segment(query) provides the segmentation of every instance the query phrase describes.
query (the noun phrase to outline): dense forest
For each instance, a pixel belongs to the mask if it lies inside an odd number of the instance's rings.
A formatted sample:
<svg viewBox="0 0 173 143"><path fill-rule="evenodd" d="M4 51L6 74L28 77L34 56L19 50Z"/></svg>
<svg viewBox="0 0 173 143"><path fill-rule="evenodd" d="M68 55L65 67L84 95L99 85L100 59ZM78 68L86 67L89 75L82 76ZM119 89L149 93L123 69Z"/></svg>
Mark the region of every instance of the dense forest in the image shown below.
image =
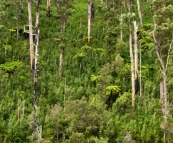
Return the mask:
<svg viewBox="0 0 173 143"><path fill-rule="evenodd" d="M173 90L173 68L172 64L173 60L173 0L54 0L1 0L0 3L0 143L25 143L29 142L52 143L165 143L169 143L173 142Z"/></svg>

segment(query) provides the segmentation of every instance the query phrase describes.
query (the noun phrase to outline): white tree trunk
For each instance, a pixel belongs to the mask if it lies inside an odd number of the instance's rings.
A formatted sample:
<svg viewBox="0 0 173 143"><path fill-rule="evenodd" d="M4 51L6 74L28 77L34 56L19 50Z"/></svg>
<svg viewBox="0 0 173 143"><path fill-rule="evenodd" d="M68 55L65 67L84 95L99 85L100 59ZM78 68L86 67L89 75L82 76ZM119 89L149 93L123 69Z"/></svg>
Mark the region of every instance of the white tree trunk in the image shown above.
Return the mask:
<svg viewBox="0 0 173 143"><path fill-rule="evenodd" d="M142 27L143 26L143 22L142 17L140 6L140 2L141 1L137 0L138 13L138 14L140 21L140 26Z"/></svg>
<svg viewBox="0 0 173 143"><path fill-rule="evenodd" d="M62 71L63 57L63 49L60 49L60 53L59 62L59 72L58 81L60 82L62 79Z"/></svg>
<svg viewBox="0 0 173 143"><path fill-rule="evenodd" d="M166 74L168 66L170 54L171 54L171 51L173 43L173 36L172 34L172 39L170 45L169 44L168 54L166 55L167 57L165 64L162 57L162 56L159 50L160 46L161 46L159 42L158 41L160 40L157 40L155 35L156 31L156 24L154 20L154 29L152 35L153 33L153 38L155 46L156 53L159 61L160 63L160 68L161 66L160 70L162 74L162 80L160 84L160 97L162 101L161 100L162 106L162 111L164 118L164 122L166 123L168 119L169 113L169 105L167 99L167 85L166 80L167 82L167 76ZM166 142L166 138L167 134L168 130L167 132L165 128L164 130L164 142Z"/></svg>
<svg viewBox="0 0 173 143"><path fill-rule="evenodd" d="M91 36L90 38L91 25L91 8L92 0L88 0L88 44L90 41Z"/></svg>
<svg viewBox="0 0 173 143"><path fill-rule="evenodd" d="M130 52L131 66L131 80L132 86L131 84L132 88L132 107L135 107L135 76L134 61L133 51L132 42L132 32L131 19L129 19L129 48ZM129 8L129 14L131 14L131 9L132 3L133 2L129 1L129 6L128 4Z"/></svg>
<svg viewBox="0 0 173 143"><path fill-rule="evenodd" d="M38 28L39 23L39 19L40 11L39 10L40 0L37 0L36 11L36 16L35 27Z"/></svg>
<svg viewBox="0 0 173 143"><path fill-rule="evenodd" d="M134 55L135 57L134 58L135 62L134 60L135 64L135 80L137 78L138 70L138 39L137 35L138 27L136 23L136 20L134 20Z"/></svg>
<svg viewBox="0 0 173 143"><path fill-rule="evenodd" d="M122 29L123 25L122 27L123 23L122 11L121 9L120 22L120 39L123 40L123 27Z"/></svg>
<svg viewBox="0 0 173 143"><path fill-rule="evenodd" d="M31 71L34 71L34 53L33 40L32 25L32 15L31 11L32 13L31 6L31 0L28 0L28 13L29 27L29 34L30 48L30 57Z"/></svg>
<svg viewBox="0 0 173 143"><path fill-rule="evenodd" d="M59 83L62 79L62 72L63 58L64 49L62 48L60 48L60 52L59 63L59 71L58 75L59 73L58 78ZM62 15L61 20L61 29L62 31L61 32L65 34L66 20L66 13L65 11ZM65 0L63 0L63 4L65 8L66 6L67 1ZM64 39L61 39L61 43L64 44Z"/></svg>
<svg viewBox="0 0 173 143"><path fill-rule="evenodd" d="M131 66L131 75L132 89L132 107L136 106L135 105L135 81L134 66L134 59L133 55L132 40L132 32L131 23L129 23L129 44L130 52Z"/></svg>
<svg viewBox="0 0 173 143"><path fill-rule="evenodd" d="M47 0L47 17L50 17L50 1L52 0Z"/></svg>
<svg viewBox="0 0 173 143"><path fill-rule="evenodd" d="M138 74L138 36L137 38L138 25L136 24L136 20L134 20L133 24L134 22L134 65L135 63L134 68L135 72L134 70L134 74L135 78L134 76L135 80L134 78L135 82L135 86L134 84L135 88L135 93L136 95L139 91L139 87Z"/></svg>

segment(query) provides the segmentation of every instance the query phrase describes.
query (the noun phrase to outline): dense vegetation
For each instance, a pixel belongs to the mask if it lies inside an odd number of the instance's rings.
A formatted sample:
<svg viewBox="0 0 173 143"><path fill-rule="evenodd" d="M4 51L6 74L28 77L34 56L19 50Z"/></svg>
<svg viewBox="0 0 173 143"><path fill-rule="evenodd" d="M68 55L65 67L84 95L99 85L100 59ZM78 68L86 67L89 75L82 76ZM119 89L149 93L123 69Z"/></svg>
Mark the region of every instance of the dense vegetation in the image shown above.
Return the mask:
<svg viewBox="0 0 173 143"><path fill-rule="evenodd" d="M23 31L28 23L28 12L27 1L13 0L15 1L5 0L0 2L0 102L0 142L8 143L21 142L42 142L46 143L51 142L74 143L130 143L134 142L149 143L173 142L173 120L172 113L173 91L172 93L173 81L172 79L173 71L172 63L173 59L172 53L173 31L173 4L172 0L140 0L143 25L139 24L138 10L137 1L131 0L94 0L94 7L95 10L94 17L91 22L91 37L87 37L88 5L88 0L68 0L66 7L62 7L58 10L57 3L62 1L57 0L51 1L51 8L50 16L47 15L47 2L42 0L40 4L40 15L39 26L40 32L38 54L39 52L38 63L37 108L37 124L42 133L33 133L33 120L34 116L33 97L34 91L33 78L34 76L30 69L29 42L29 35ZM135 96L135 107L132 107L131 63L129 49L129 25L131 24L133 33L134 29L132 20L137 21L138 27L138 45L139 71L138 75L140 84L139 91ZM161 96L162 94L161 85L164 73L166 73L167 94L163 95L167 97L167 102L163 104ZM62 79L58 80L59 55L62 48L64 52L63 56ZM62 12L66 12L66 21L65 30L62 31ZM32 8L33 24L35 21L35 3L33 0ZM128 12L128 5L132 1L132 15ZM164 63L160 62L159 55ZM22 9L20 1L24 4ZM122 31L123 37L119 36Z"/></svg>

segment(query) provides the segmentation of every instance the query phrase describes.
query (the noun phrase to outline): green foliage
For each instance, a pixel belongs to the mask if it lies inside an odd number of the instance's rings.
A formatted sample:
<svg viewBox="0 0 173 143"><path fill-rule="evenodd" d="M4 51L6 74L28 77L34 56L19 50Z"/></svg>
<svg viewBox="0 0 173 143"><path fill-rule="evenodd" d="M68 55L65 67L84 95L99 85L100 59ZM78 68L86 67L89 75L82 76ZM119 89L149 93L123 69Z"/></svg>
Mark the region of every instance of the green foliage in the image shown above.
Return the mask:
<svg viewBox="0 0 173 143"><path fill-rule="evenodd" d="M22 62L18 61L15 61L11 62L7 62L3 64L0 65L0 68L7 71L12 71L16 68L21 66L22 64Z"/></svg>
<svg viewBox="0 0 173 143"><path fill-rule="evenodd" d="M110 95L112 92L112 94L116 94L119 93L120 89L118 86L113 85L111 86L106 87L106 95Z"/></svg>
<svg viewBox="0 0 173 143"><path fill-rule="evenodd" d="M153 24L153 17L156 21L157 27L156 37L160 43L161 47L159 52L163 55L163 59L166 60L173 29L172 16L172 0L161 0L153 1L152 9L150 9L150 1L141 0L141 10L143 17L143 27L139 27L138 32L138 53L141 54L141 68L139 65L139 81L142 74L141 79L142 96L136 96L136 108L131 108L131 80L128 25L129 19L139 21L136 1L133 1L131 14L128 13L128 1L94 1L95 14L91 24L91 42L87 43L87 1L75 0L68 0L66 4L61 1L56 0L51 3L51 17L46 17L47 8L46 1L42 1L40 8L40 19L39 24L40 32L38 52L39 52L38 62L37 99L37 122L39 126L42 125L42 142L82 143L108 143L131 142L155 143L163 142L163 134L165 129L168 132L167 137L167 142L173 142L172 131L172 126L173 120L171 115L168 122L163 122L163 118L159 96L159 86L161 75L157 58L155 52L155 45L152 38ZM15 3L11 1L5 2L1 1L0 6L0 91L0 142L32 142L33 122L33 115L34 111L33 104L33 73L30 72L29 40L26 33L20 31L28 22L27 5L27 1L23 1L24 11L20 13L20 1ZM173 82L171 77L173 76L172 62L173 58L171 53L167 71L168 97L170 105L173 101L172 94L172 90ZM59 53L63 49L63 66L62 81L58 82ZM33 2L32 13L35 18L35 8ZM62 25L64 19L66 28L62 31ZM123 23L120 23L120 16L123 16ZM173 111L171 105L170 107L170 116ZM123 34L122 40L120 36L121 29ZM15 28L20 28L17 34ZM14 72L12 77L9 72Z"/></svg>

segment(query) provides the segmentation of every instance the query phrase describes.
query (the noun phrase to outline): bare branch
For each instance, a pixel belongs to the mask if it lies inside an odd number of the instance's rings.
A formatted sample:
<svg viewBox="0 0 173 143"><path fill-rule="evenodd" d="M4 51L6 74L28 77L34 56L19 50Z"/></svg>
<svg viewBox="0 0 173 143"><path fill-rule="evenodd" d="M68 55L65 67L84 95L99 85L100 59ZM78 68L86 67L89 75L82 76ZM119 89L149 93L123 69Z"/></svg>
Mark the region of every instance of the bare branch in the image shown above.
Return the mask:
<svg viewBox="0 0 173 143"><path fill-rule="evenodd" d="M162 68L162 71L165 71L165 68L163 60L160 54L159 53L159 46L155 36L156 28L156 24L154 20L154 28L153 33L152 33L155 45L156 53L157 55Z"/></svg>

